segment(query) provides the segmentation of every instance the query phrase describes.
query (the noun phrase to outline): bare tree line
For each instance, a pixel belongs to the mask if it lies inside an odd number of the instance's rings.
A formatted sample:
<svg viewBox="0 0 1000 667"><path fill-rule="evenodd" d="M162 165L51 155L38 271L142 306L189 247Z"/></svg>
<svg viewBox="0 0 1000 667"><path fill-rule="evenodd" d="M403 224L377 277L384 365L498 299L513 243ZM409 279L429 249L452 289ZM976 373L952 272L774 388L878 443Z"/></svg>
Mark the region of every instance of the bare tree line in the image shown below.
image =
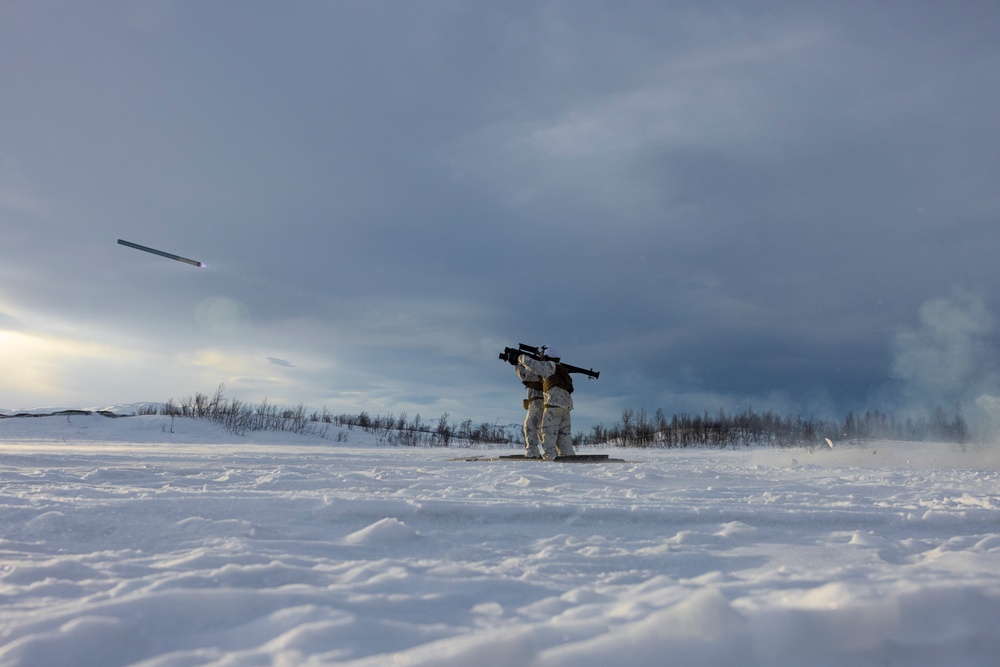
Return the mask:
<svg viewBox="0 0 1000 667"><path fill-rule="evenodd" d="M876 440L939 441L964 444L972 438L970 429L957 404L952 412L938 406L926 417L901 419L876 410L857 414L851 412L841 421L780 415L770 411L758 413L751 409L735 414L728 414L722 410L713 415L706 411L701 415L674 415L668 420L661 409L651 416L643 410L624 409L620 420L608 427L598 423L588 435L578 434L574 439L579 445L608 444L626 447L710 447L729 448L763 446L784 447L821 442L826 438L860 443Z"/></svg>
<svg viewBox="0 0 1000 667"><path fill-rule="evenodd" d="M270 404L266 399L258 405L224 397L224 385L220 385L212 397L200 392L178 401L171 399L160 408L147 408L146 413L207 419L222 425L227 431L240 436L253 431L276 431L329 437L332 428L337 427L337 441L346 441L347 435L342 431L356 429L376 435L382 444L409 446L441 446L491 444L509 444L521 436L519 431L506 426L488 423L474 423L470 418L454 425L450 420L450 413L445 413L432 422L425 422L419 413L411 420L405 412L400 415L372 416L367 412L354 415L346 414L334 415L325 408L320 412L309 411L302 405L290 408Z"/></svg>
<svg viewBox="0 0 1000 667"><path fill-rule="evenodd" d="M322 419L329 419L336 425L350 429L357 428L366 432L375 434L388 444L413 445L426 445L447 447L453 444L511 444L520 436L519 432L514 433L512 427L487 422L475 423L469 418L455 425L450 422L450 413L444 413L433 422L424 422L419 412L409 421L407 413L402 413L397 417L391 413L386 416L372 416L366 411L356 415L345 414L334 416L325 415Z"/></svg>
<svg viewBox="0 0 1000 667"><path fill-rule="evenodd" d="M859 443L875 440L941 441L965 444L972 438L972 432L957 404L951 412L939 406L922 418L898 418L876 410L857 414L851 412L841 421L783 415L770 411L759 413L751 409L733 414L720 410L714 415L706 411L700 415L675 414L668 419L662 409L651 415L644 410L624 409L619 420L611 425L597 424L587 433L575 433L574 444L580 446L594 445L661 448L690 447L738 448L763 446L784 447L822 443L824 438ZM274 431L330 437L334 429L336 441L347 441L347 432L356 429L376 436L380 444L406 446L460 447L487 444L520 446L523 438L519 424L474 423L470 418L454 424L449 413L426 422L418 412L411 420L406 413L374 416L367 412L334 415L325 408L320 412L309 411L301 404L293 408L277 406L266 401L254 404L224 397L224 385L220 385L212 397L200 392L179 401L171 399L160 408L148 407L146 413L207 419L218 423L231 433L241 436L253 431Z"/></svg>

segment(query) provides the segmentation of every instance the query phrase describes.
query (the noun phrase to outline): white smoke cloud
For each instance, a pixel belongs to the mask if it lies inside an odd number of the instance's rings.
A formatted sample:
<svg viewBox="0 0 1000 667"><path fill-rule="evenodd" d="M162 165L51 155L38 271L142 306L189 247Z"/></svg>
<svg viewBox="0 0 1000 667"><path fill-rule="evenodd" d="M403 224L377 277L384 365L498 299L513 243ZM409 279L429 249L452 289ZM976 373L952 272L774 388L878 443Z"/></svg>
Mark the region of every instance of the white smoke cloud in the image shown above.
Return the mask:
<svg viewBox="0 0 1000 667"><path fill-rule="evenodd" d="M955 289L950 297L933 299L926 302L919 308L919 327L898 332L893 341L893 361L891 369L893 377L902 382L913 398L952 402L961 398L976 387L993 380L996 354L992 347L990 337L995 327L995 319L979 296Z"/></svg>
<svg viewBox="0 0 1000 667"><path fill-rule="evenodd" d="M895 399L901 403L900 409L924 411L940 406L947 408L957 405L970 417L979 431L997 432L1000 425L1000 378L998 371L1000 355L992 343L997 322L981 296L956 288L949 296L928 300L918 310L918 326L900 331L893 339L891 373L894 381Z"/></svg>

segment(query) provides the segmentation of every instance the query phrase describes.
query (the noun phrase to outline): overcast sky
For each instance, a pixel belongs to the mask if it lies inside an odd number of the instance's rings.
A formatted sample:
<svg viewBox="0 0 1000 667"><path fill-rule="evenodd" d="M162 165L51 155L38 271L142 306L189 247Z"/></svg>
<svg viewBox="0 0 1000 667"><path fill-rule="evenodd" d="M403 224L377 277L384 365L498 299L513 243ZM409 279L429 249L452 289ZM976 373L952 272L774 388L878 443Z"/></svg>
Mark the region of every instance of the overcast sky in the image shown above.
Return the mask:
<svg viewBox="0 0 1000 667"><path fill-rule="evenodd" d="M847 410L961 402L998 394L996 313L1000 312L1000 6L994 1L614 1L56 2L25 0L0 3L0 407L85 406L178 399L225 384L229 397L319 409L502 422L520 420L522 392L512 369L496 359L505 344L555 344L569 363L602 371L597 382L577 376L575 427L616 421L623 408L685 412L754 409L841 417ZM201 269L124 247L119 238L205 262Z"/></svg>

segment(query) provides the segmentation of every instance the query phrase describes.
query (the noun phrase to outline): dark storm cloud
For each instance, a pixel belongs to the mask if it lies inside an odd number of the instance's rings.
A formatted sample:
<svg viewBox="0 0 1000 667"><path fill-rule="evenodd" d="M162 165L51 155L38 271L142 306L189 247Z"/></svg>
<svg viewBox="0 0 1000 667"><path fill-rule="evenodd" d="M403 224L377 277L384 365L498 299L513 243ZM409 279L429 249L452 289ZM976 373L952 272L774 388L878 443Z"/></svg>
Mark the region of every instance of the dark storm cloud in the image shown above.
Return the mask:
<svg viewBox="0 0 1000 667"><path fill-rule="evenodd" d="M991 264L1000 239L995 85L998 12L990 3L686 3L329 3L213 5L153 3L88 5L37 3L0 9L0 78L6 101L0 173L0 221L5 231L0 297L28 330L63 331L54 318L111 329L144 356L153 348L240 393L346 409L433 410L480 419L517 418L517 384L495 355L505 343L558 343L571 363L602 369L602 379L582 385L578 422L614 419L623 406L696 411L741 405L839 413L885 395L898 332L912 326L920 306L964 284L989 313L1000 308ZM193 276L116 253L115 238L140 238L153 247L182 248L209 266ZM111 377L103 377L109 402L121 401ZM180 395L206 387L156 387ZM4 402L17 401L15 385L4 387Z"/></svg>

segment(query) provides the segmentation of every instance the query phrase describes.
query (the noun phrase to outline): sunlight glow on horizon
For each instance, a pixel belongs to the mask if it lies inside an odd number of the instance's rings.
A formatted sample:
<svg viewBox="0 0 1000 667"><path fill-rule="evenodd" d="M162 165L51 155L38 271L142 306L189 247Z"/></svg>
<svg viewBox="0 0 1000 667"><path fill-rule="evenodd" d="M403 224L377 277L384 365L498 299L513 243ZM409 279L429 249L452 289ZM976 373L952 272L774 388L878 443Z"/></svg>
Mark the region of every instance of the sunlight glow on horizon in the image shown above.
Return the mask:
<svg viewBox="0 0 1000 667"><path fill-rule="evenodd" d="M113 353L121 351L105 345L91 342L67 339L49 335L8 330L0 332L0 364L5 370L0 381L0 392L14 396L21 396L23 400L35 401L62 396L71 390L64 385L65 370L67 365L83 360L90 362L104 358L110 359Z"/></svg>
<svg viewBox="0 0 1000 667"><path fill-rule="evenodd" d="M210 391L222 383L242 393L256 394L266 387L271 389L287 387L287 380L275 375L265 357L250 353L234 353L211 348L180 351L169 354L148 353L128 346L112 345L36 332L0 330L0 366L5 370L0 376L0 409L11 410L53 406L82 408L105 404L178 398L200 391ZM113 396L104 383L112 377Z"/></svg>

